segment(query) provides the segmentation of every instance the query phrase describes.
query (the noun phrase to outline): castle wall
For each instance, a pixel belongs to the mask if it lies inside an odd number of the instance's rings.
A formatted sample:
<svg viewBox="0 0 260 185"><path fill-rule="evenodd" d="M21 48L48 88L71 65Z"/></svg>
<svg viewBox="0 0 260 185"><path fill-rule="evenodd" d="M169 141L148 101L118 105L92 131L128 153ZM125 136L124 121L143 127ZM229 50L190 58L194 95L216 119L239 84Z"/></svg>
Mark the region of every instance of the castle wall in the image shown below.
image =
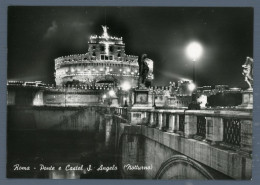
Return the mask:
<svg viewBox="0 0 260 185"><path fill-rule="evenodd" d="M97 116L98 112L93 108L87 108L61 107L49 108L51 107L8 107L8 129L23 130L33 129L39 130L43 129L66 130L87 130L91 132L95 131L97 122Z"/></svg>
<svg viewBox="0 0 260 185"><path fill-rule="evenodd" d="M100 98L103 91L99 90L88 90L90 91L77 90L72 88L68 88L63 90L53 89L55 90L27 87L8 87L8 92L7 105L30 106L79 106L98 105L102 103Z"/></svg>
<svg viewBox="0 0 260 185"><path fill-rule="evenodd" d="M42 90L38 91L37 91L34 96L33 99L33 105L37 106L41 106L44 105L44 101L43 94L44 94Z"/></svg>
<svg viewBox="0 0 260 185"><path fill-rule="evenodd" d="M79 84L89 84L103 80L108 80L117 82L120 84L122 81L122 79L132 82L132 86L136 86L137 85L138 75L138 63L137 65L135 64L123 63L115 61L108 61L104 62L100 61L95 61L95 63L86 61L83 62L66 64L67 65L61 65L59 69L58 67L56 70L55 76L55 81L58 86L67 84L67 82L72 82L74 81Z"/></svg>
<svg viewBox="0 0 260 185"><path fill-rule="evenodd" d="M44 105L51 105L70 106L82 106L98 104L100 102L100 98L99 94L75 94L57 93L45 92L44 97Z"/></svg>
<svg viewBox="0 0 260 185"><path fill-rule="evenodd" d="M33 100L35 96L36 95L38 90L34 88L29 87L27 88L17 87L19 88L13 87L8 87L7 98L7 105L23 105L21 106L29 105L33 105ZM36 100L39 101L41 100Z"/></svg>

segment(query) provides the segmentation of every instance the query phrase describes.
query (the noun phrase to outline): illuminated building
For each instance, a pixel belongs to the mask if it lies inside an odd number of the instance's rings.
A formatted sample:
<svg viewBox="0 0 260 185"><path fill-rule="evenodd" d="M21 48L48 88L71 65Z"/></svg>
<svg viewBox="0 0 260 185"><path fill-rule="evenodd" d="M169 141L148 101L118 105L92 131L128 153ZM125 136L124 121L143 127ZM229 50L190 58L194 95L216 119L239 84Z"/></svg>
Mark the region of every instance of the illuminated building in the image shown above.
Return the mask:
<svg viewBox="0 0 260 185"><path fill-rule="evenodd" d="M88 52L84 54L78 54L60 57L55 59L55 77L56 85L59 86L71 84L82 85L92 85L96 83L112 83L120 86L123 82L128 81L131 85L131 87L137 87L139 69L138 62L138 56L130 55L125 54L125 44L121 38L110 36L107 31L109 27L103 26L103 34L100 36L95 35L91 35L88 43ZM147 59L146 61L149 67L148 81L153 81L153 60Z"/></svg>

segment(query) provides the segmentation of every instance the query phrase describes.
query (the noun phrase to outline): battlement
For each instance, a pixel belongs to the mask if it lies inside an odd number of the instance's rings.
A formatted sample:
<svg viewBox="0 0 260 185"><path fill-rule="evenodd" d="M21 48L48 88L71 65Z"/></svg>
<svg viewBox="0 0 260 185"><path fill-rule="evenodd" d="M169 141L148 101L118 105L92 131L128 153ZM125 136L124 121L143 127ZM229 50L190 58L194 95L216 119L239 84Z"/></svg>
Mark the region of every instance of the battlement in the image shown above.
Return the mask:
<svg viewBox="0 0 260 185"><path fill-rule="evenodd" d="M125 45L122 40L122 37L119 38L117 37L110 36L106 37L102 35L103 36L91 35L90 38L89 42L88 42L89 44L94 43L101 43L105 41L109 41L112 42L117 45Z"/></svg>
<svg viewBox="0 0 260 185"><path fill-rule="evenodd" d="M129 55L125 55L123 59L121 58L119 58L112 60L104 58L105 59L99 59L96 57L92 59L91 58L89 54L77 54L73 55L63 56L55 59L55 68L56 70L64 66L73 65L99 65L110 66L117 65L134 66L138 67L138 61L137 63L138 57L139 56Z"/></svg>
<svg viewBox="0 0 260 185"><path fill-rule="evenodd" d="M33 88L41 90L59 91L63 92L64 90L69 91L73 91L77 92L89 90L96 90L94 91L101 90L108 90L112 89L112 85L95 84L93 85L72 85L64 86L66 85L60 86L55 86L55 84L45 84L41 82L38 81L34 82L15 81L14 81L8 81L7 86L8 87L15 87L20 88L18 87L27 88Z"/></svg>

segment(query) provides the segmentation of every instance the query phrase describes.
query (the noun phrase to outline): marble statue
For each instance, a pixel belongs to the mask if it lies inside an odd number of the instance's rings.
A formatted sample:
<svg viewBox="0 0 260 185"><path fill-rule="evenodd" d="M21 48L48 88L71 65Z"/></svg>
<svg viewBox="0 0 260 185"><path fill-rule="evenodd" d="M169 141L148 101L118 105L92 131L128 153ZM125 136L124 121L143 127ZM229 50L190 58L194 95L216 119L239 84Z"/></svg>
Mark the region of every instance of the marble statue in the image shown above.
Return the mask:
<svg viewBox="0 0 260 185"><path fill-rule="evenodd" d="M139 80L138 84L140 88L140 86L144 87L145 86L145 82L147 78L149 70L149 68L147 62L145 60L147 59L147 55L145 54L143 54L141 58L141 60L139 56L138 62L139 68Z"/></svg>
<svg viewBox="0 0 260 185"><path fill-rule="evenodd" d="M249 86L249 89L252 89L253 87L253 59L249 57L248 58L247 56L246 61L242 66L243 69L242 74L244 75L245 79L245 80Z"/></svg>
<svg viewBox="0 0 260 185"><path fill-rule="evenodd" d="M103 35L106 39L108 36L108 32L106 31L110 28L106 26L103 26L102 24L103 31Z"/></svg>

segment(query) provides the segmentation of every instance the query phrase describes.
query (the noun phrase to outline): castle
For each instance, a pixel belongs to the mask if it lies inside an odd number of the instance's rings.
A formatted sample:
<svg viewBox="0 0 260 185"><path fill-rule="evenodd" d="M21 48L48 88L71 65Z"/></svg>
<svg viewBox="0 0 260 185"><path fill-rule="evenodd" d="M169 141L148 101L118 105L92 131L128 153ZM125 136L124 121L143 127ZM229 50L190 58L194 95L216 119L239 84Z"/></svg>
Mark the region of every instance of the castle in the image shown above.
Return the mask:
<svg viewBox="0 0 260 185"><path fill-rule="evenodd" d="M103 30L103 34L100 36L94 35L90 36L89 43L88 52L84 54L78 54L60 57L55 59L55 79L56 85L47 85L39 81L32 82L12 81L8 81L8 92L7 105L26 105L41 106L45 105L50 106L82 106L106 104L105 98L109 91L113 91L120 104L125 101L126 98L130 101L130 94L127 98L124 93L121 86L127 83L129 87L129 89L137 87L138 83L139 73L138 56L126 55L125 50L125 44L121 38L115 37L108 35L108 26L102 26ZM149 72L147 78L147 82L151 85L154 78L153 71L153 61L150 59L146 59L146 62L149 67Z"/></svg>
<svg viewBox="0 0 260 185"><path fill-rule="evenodd" d="M55 81L57 86L68 85L93 85L98 83L105 84L111 84L111 83L115 86L119 86L127 80L131 85L131 87L136 87L138 80L139 76L138 71L139 68L138 63L138 56L130 55L125 54L125 44L121 38L115 37L108 35L108 26L102 26L103 30L103 34L100 36L95 35L91 35L88 44L89 45L87 54L80 54L72 55L61 57L55 59ZM149 67L148 81L150 81L150 85L153 78L153 62L151 59L147 59L146 61Z"/></svg>

